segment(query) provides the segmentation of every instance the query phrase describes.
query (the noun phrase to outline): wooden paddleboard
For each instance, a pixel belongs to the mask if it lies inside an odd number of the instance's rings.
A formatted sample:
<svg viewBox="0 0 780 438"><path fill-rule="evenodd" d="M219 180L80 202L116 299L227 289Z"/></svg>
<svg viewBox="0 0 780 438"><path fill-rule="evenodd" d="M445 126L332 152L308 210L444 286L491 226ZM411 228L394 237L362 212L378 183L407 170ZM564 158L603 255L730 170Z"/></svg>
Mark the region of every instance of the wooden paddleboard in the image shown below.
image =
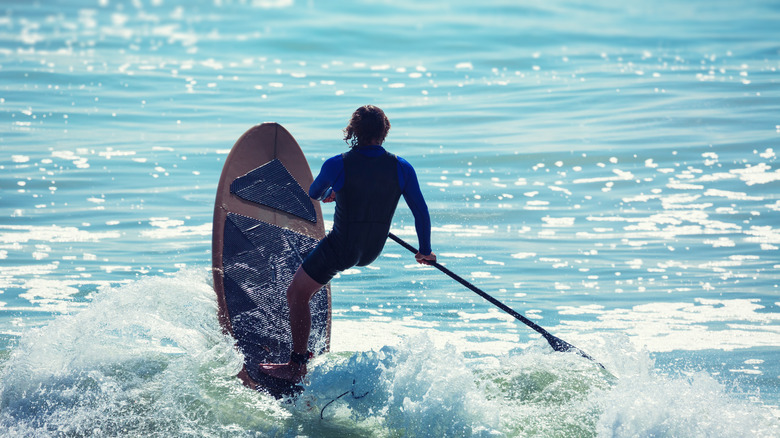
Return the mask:
<svg viewBox="0 0 780 438"><path fill-rule="evenodd" d="M258 373L258 363L287 363L292 349L292 342L286 293L293 276L305 257L325 235L320 202L312 202L307 193L314 179L302 150L290 133L277 123L263 123L250 129L239 138L226 159L218 186L214 212L212 258L215 291L217 295L219 320L225 332L233 336L239 349L245 355L245 367L239 376L247 386L266 391L278 397L296 392L301 389L284 381L276 381ZM311 300L312 328L308 349L316 355L328 352L330 341L331 313L330 288L326 284Z"/></svg>

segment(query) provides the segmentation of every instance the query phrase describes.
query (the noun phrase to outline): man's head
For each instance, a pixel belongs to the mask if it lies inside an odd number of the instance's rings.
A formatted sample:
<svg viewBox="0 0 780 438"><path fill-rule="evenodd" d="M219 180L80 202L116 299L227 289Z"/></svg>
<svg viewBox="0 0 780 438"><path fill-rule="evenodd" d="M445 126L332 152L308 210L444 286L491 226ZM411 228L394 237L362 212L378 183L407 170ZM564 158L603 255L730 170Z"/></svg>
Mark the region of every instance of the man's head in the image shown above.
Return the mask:
<svg viewBox="0 0 780 438"><path fill-rule="evenodd" d="M372 105L365 105L354 111L348 124L344 131L345 136L344 139L351 147L374 145L381 145L384 141L391 126L389 120L381 109Z"/></svg>

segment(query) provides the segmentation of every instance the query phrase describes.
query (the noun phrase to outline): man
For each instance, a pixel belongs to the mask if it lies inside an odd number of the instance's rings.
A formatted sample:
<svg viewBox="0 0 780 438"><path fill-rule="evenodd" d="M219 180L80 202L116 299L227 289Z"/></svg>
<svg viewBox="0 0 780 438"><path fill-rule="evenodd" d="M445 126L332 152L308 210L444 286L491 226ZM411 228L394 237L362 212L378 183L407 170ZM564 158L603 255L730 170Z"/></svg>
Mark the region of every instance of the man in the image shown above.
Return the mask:
<svg viewBox="0 0 780 438"><path fill-rule="evenodd" d="M403 195L414 216L420 249L415 256L418 263L436 262L436 255L431 251L430 241L431 227L429 213L414 170L407 161L387 152L382 146L390 128L390 122L382 110L370 104L356 109L344 131L344 140L350 144L350 151L327 160L309 190L309 197L324 202L336 202L333 228L303 262L301 267L297 270L287 291L293 346L290 361L286 364L260 364L260 372L289 381L298 382L304 377L309 356L307 348L311 327L310 298L338 273L354 266L365 266L374 261L383 249L399 199Z"/></svg>

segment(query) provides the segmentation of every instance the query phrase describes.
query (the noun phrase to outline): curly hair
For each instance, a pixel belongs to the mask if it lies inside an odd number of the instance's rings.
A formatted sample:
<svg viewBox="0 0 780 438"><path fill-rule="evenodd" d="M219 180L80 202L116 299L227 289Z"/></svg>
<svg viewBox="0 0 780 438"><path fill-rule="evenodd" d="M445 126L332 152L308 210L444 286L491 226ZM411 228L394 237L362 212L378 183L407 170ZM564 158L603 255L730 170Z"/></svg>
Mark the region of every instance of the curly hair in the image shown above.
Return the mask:
<svg viewBox="0 0 780 438"><path fill-rule="evenodd" d="M365 105L354 111L346 128L344 128L344 141L348 143L351 147L365 146L383 143L391 126L389 121L384 112L379 108L373 105Z"/></svg>

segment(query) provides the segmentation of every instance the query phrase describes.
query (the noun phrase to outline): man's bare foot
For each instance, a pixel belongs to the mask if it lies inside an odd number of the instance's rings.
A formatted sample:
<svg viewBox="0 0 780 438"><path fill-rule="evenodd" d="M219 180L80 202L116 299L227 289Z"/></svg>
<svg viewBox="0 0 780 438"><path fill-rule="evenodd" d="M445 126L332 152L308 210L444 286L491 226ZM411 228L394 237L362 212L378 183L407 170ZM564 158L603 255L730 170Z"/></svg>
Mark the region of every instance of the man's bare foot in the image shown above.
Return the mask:
<svg viewBox="0 0 780 438"><path fill-rule="evenodd" d="M286 364L259 364L259 371L264 374L268 375L272 377L296 383L301 382L307 371L306 365L293 362L290 362Z"/></svg>

